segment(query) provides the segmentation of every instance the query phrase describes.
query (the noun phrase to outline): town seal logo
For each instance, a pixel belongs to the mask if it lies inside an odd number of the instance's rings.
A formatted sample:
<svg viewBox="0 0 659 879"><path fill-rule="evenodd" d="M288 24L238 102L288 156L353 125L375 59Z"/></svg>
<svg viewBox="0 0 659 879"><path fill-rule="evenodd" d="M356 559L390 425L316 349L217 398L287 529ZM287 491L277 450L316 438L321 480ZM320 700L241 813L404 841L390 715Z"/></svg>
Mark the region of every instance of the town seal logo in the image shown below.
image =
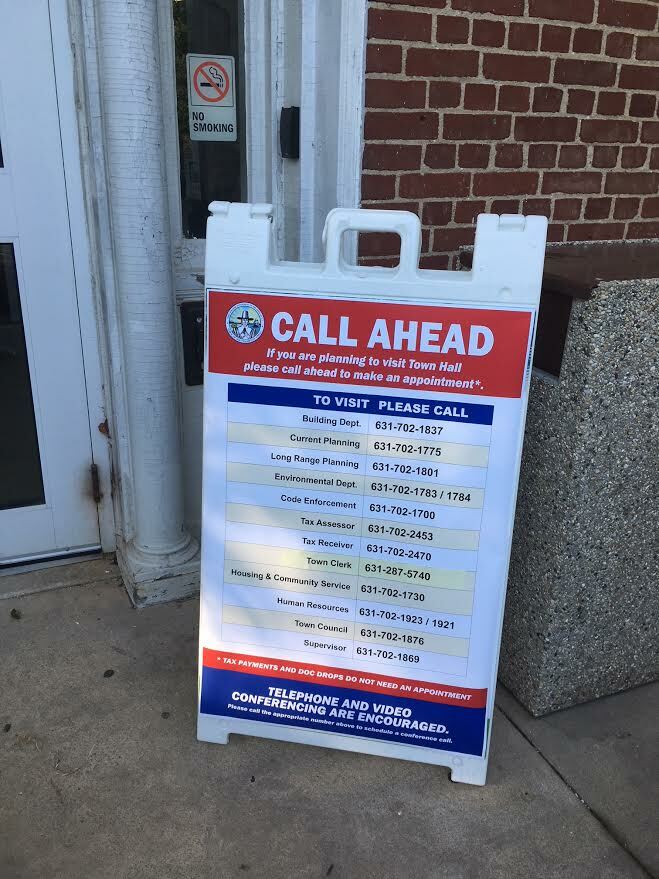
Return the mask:
<svg viewBox="0 0 659 879"><path fill-rule="evenodd" d="M232 307L227 313L226 322L227 332L232 338L241 343L250 343L256 341L262 334L264 327L264 320L262 312L253 304L243 302Z"/></svg>

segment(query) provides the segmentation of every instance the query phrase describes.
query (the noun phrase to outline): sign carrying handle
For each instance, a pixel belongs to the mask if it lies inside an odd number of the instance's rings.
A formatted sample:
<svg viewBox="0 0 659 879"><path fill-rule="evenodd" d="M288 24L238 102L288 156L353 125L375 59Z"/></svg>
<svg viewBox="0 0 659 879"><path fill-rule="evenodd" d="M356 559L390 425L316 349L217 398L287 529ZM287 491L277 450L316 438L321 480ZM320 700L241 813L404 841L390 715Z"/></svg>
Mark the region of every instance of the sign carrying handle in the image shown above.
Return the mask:
<svg viewBox="0 0 659 879"><path fill-rule="evenodd" d="M326 219L322 237L326 255L325 272L330 274L343 273L347 266L341 255L343 235L347 231L362 232L386 232L398 234L401 240L400 262L395 271L399 274L413 277L417 274L421 244L421 223L416 215L406 211L372 210L365 211L356 209L337 208L330 211Z"/></svg>

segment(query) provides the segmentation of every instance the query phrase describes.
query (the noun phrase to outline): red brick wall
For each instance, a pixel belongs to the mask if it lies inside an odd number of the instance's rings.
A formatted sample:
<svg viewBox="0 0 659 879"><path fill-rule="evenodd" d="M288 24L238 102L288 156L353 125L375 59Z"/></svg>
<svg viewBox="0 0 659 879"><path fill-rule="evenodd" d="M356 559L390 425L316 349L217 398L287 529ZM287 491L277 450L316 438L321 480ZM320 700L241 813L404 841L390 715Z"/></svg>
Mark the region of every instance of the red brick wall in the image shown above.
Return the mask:
<svg viewBox="0 0 659 879"><path fill-rule="evenodd" d="M475 216L480 212L541 213L550 218L549 237L553 241L659 238L659 128L658 113L659 71L658 0L458 0L391 0L369 4L362 206L407 209L420 215L424 227L422 266L442 268L452 265L458 247L473 242ZM360 250L365 262L384 262L399 250L396 236L363 236Z"/></svg>

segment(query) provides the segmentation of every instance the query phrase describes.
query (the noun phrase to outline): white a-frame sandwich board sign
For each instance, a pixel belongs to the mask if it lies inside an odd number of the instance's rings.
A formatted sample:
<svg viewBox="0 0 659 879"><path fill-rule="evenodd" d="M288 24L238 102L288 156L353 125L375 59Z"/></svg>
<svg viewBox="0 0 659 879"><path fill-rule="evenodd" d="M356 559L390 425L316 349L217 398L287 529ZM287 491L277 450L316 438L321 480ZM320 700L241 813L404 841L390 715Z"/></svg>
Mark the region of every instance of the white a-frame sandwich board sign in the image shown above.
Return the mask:
<svg viewBox="0 0 659 879"><path fill-rule="evenodd" d="M449 766L454 781L485 783L509 555L547 226L543 217L480 215L471 272L419 270L420 223L407 212L335 210L326 219L324 264L273 262L269 205L213 203L207 231L202 550L198 738L226 744L229 733L242 733ZM342 259L342 235L349 230L397 232L401 239L400 265L394 269L347 266Z"/></svg>

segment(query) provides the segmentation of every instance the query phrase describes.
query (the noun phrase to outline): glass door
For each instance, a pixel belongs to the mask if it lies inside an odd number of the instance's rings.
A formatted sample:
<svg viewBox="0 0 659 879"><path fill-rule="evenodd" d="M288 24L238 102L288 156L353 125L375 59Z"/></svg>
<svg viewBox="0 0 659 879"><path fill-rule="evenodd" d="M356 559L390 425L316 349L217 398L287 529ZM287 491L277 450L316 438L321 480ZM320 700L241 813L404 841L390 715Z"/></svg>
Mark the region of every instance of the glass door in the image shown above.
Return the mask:
<svg viewBox="0 0 659 879"><path fill-rule="evenodd" d="M91 443L55 83L48 0L36 0L23 4L0 0L0 213L0 565L91 549L99 544L98 514L91 490Z"/></svg>
<svg viewBox="0 0 659 879"><path fill-rule="evenodd" d="M43 480L24 327L16 266L14 243L0 242L0 407L6 427L0 432L0 510L40 505L45 502Z"/></svg>

